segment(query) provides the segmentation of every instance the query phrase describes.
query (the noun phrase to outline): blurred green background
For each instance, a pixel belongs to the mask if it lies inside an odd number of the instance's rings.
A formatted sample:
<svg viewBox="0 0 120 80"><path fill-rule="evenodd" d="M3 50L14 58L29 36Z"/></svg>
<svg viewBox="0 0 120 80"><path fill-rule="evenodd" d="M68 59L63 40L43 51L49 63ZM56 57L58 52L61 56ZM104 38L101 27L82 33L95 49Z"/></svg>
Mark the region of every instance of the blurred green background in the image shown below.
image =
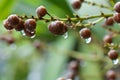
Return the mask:
<svg viewBox="0 0 120 80"><path fill-rule="evenodd" d="M80 37L78 31L80 30L69 30L68 33L68 38L66 39L65 40L63 36L56 36L52 34L49 32L47 26L49 24L42 21L37 21L36 37L32 39L28 37L22 36L20 32L13 31L9 32L3 27L3 20L7 18L10 14L27 15L31 16L32 15L36 16L35 10L38 6L43 5L45 6L49 13L53 15L54 16L62 17L66 17L66 14L73 18L73 13L75 13L81 16L90 15L100 14L101 12L108 13L114 13L111 11L106 9L102 9L98 7L93 6L83 3L83 4L80 10L76 11L72 9L70 4L72 0L0 0L0 36L4 37L2 36L8 37L14 39L14 43L12 44L8 44L8 41L0 40L0 80L55 80L59 77L64 77L65 73L66 73L67 69L68 62L72 59L78 59L83 61L80 64L80 69L79 73L80 73L79 79L75 79L78 80L105 80L104 76L107 70L112 69L118 69L116 72L119 74L119 64L114 66L109 58L105 56L107 51L107 49L103 48L102 43L102 39L104 35L108 32L101 27L101 26L103 22L100 23L91 28L92 34L92 41L90 44L86 44ZM110 6L109 0L87 0L89 1L93 1L100 4L104 4L108 6ZM118 35L117 37L115 37L114 43L119 44L120 39ZM114 27L115 29L119 30L119 25L115 24ZM39 49L36 49L36 44L39 44Z"/></svg>

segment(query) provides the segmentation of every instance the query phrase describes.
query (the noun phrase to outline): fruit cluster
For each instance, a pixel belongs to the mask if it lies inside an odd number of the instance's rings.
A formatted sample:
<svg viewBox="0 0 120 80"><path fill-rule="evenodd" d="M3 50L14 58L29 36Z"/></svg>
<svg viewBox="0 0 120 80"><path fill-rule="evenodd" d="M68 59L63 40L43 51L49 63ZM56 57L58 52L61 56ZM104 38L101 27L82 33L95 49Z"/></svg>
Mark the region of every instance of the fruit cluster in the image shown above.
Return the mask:
<svg viewBox="0 0 120 80"><path fill-rule="evenodd" d="M36 21L37 20L32 19L28 19L24 21L18 16L15 14L11 15L4 21L4 26L7 30L11 30L15 29L17 31L24 31L25 35L30 37L35 35Z"/></svg>
<svg viewBox="0 0 120 80"><path fill-rule="evenodd" d="M50 14L49 14L44 6L41 6L37 8L36 11L38 18L34 18L34 16L31 17L33 18L29 18L27 16L21 17L15 14L11 15L5 20L3 24L4 24L4 26L7 30L11 30L15 29L16 31L20 31L24 32L26 36L31 37L33 37L34 36L36 32L35 33L36 29L35 31L36 27L36 21L39 20L43 19L43 18L47 13L50 17ZM62 35L67 32L67 25L63 22L59 20L54 20L49 24L49 28L48 26L50 32L56 35ZM24 18L28 18L29 19L24 20ZM52 16L51 19L53 19Z"/></svg>
<svg viewBox="0 0 120 80"><path fill-rule="evenodd" d="M36 31L36 24L37 26L36 22L39 20L42 20L50 22L49 26L48 24L48 29L52 34L57 35L64 35L68 30L68 28L73 29L77 27L78 25L78 27L82 27L79 32L80 35L82 39L87 40L89 41L85 43L90 43L91 39L91 30L88 28L87 27L95 25L95 24L101 20L101 19L94 22L88 23L83 24L82 21L94 18L102 17L106 18L104 25L108 26L112 26L114 23L115 22L120 23L120 2L118 2L114 5L114 9L117 13L116 12L113 16L113 14L106 14L102 13L99 15L87 17L80 17L77 15L76 14L74 18L66 17L68 18L55 18L49 14L44 6L39 6L36 10L37 18L33 17L35 16L30 17L26 16L19 16L15 14L9 16L4 22L4 26L7 30L11 30L15 29L17 31L21 31L25 35L32 38L35 37ZM71 6L72 4L73 9L77 10L80 9L82 3L87 1L81 0L73 0ZM106 44L112 44L113 42L113 38L112 34L107 34L109 35L105 35L104 39L103 37L103 42ZM50 17L49 19L45 19L44 17L45 15L49 15ZM111 54L107 55L113 60L114 59L110 57ZM116 56L116 60L117 58L119 56ZM71 26L73 27L68 27ZM95 6L95 3L94 4ZM76 22L78 23L75 23Z"/></svg>
<svg viewBox="0 0 120 80"><path fill-rule="evenodd" d="M117 2L114 6L114 10L117 12L111 17L106 18L105 25L110 26L111 26L115 23L114 22L120 23L120 2Z"/></svg>
<svg viewBox="0 0 120 80"><path fill-rule="evenodd" d="M36 27L36 23L38 20L42 20L46 21L51 22L48 26L49 31L54 34L57 35L62 35L64 34L69 30L67 29L72 27L68 27L71 26L73 27L71 28L76 28L78 26L82 27L86 27L82 29L81 29L80 33L79 31L81 37L84 39L86 39L92 36L91 35L90 29L86 28L87 27L97 23L88 24L90 23L83 24L82 25L80 21L86 20L88 19L85 17L81 18L77 15L76 14L74 18L66 17L68 18L55 18L49 14L44 6L40 6L36 9L36 13L38 17L36 19L34 16L30 17L26 16L18 16L15 14L9 16L4 22L4 27L8 30L16 29L14 30L19 31L20 31L24 32L26 36L30 37L34 36L36 32L35 31ZM84 1L85 0L73 0L72 5L73 8L75 9L79 9L81 5ZM50 19L47 19L43 18L47 13L50 17ZM94 16L95 18L99 17L103 17L102 15L100 15L96 17ZM105 16L104 17L108 17L112 15L103 15ZM92 16L88 17L89 19L94 17ZM106 22L110 23L109 21ZM77 22L77 23L74 22L78 21ZM107 20L109 20L108 18ZM80 25L79 23L80 22ZM69 23L71 24L68 24Z"/></svg>
<svg viewBox="0 0 120 80"><path fill-rule="evenodd" d="M57 35L64 35L68 30L69 29L76 29L76 27L81 27L79 33L80 37L85 40L90 40L86 43L89 43L91 40L92 35L91 31L89 27L93 26L102 20L105 19L104 25L107 26L112 26L116 21L116 23L120 23L120 2L117 2L114 6L114 10L117 12L114 14L107 14L101 13L100 15L96 15L92 16L81 17L77 15L73 15L75 16L72 18L68 16L65 18L56 18L53 16L52 16L49 14L44 6L39 6L36 10L37 17L31 16L33 17L23 16L19 16L15 14L9 16L4 22L4 26L7 30L11 30L15 29L16 31L20 31L25 33L26 36L30 37L34 37L36 33L36 29L37 21L40 20L44 20L46 22L50 22L48 26L48 29L52 34ZM119 54L117 50L110 46L108 46L113 44L113 34L108 34L104 36L103 40L104 44L111 48L110 49L110 51L108 51L108 54L107 54L110 59L114 61L115 60L117 60ZM68 74L68 78L73 79L76 75L78 69L74 68L77 67L78 64L74 62L70 62L72 63L69 65L73 66L69 68L73 71ZM73 0L71 5L73 9L77 10L80 9L81 6L83 2L90 3L83 0ZM94 18L99 18L98 20L88 23L81 23L84 21L89 19L93 19ZM96 5L105 8L110 8L103 5L99 5L95 3L92 3L92 5ZM51 18L44 18L45 15L47 15ZM64 80L62 78L58 80ZM39 48L38 44L36 47ZM76 66L74 66L75 64ZM113 78L112 80L114 80Z"/></svg>
<svg viewBox="0 0 120 80"><path fill-rule="evenodd" d="M108 26L112 26L115 22L118 23L120 23L120 2L117 2L114 6L114 10L116 11L115 15L114 13L113 16L109 17L106 18L104 25ZM118 57L118 51L110 48L110 51L108 53L108 57L113 60L116 60ZM104 43L113 44L113 34L110 33L110 34L105 35L105 37L103 39Z"/></svg>

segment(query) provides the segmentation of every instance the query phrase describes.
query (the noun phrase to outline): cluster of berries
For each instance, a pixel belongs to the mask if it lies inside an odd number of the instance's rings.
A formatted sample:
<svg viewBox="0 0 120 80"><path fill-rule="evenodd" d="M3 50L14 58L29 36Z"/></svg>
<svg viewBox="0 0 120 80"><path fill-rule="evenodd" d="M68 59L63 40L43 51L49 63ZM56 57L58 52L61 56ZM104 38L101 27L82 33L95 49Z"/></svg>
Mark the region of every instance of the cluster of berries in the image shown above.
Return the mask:
<svg viewBox="0 0 120 80"><path fill-rule="evenodd" d="M113 60L117 60L119 52L118 54L118 51L111 48L110 47L110 51L108 52L108 56L111 60L115 61ZM109 44L112 45L113 44L112 41L113 43L113 38L111 34L109 34L105 35L105 37L103 39L103 40L105 44Z"/></svg>
<svg viewBox="0 0 120 80"><path fill-rule="evenodd" d="M33 19L28 19L24 21L15 14L11 15L4 21L4 26L7 30L11 30L15 29L17 31L24 31L25 35L30 37L34 35L35 35L36 21Z"/></svg>
<svg viewBox="0 0 120 80"><path fill-rule="evenodd" d="M68 30L69 27L68 26L64 21L57 19L53 19L53 17L49 14L44 6L40 6L36 9L36 13L38 18L33 18L35 17L24 19L26 18L23 18L15 14L9 16L4 22L4 26L7 30L11 30L15 29L17 31L22 31L24 32L26 36L31 37L32 37L36 34L36 30L37 20L43 20L41 19L45 20L44 19L43 17L47 14L51 17L51 21L49 25L48 26L48 30L53 34L57 35L61 35L65 34ZM107 26L111 26L115 23L113 22L120 23L120 2L117 2L114 6L114 10L117 12L113 15L114 16L106 17L105 23L103 23ZM80 64L76 61L73 61L71 62L70 63L69 68L69 72L67 76L67 79L75 79L76 76L78 72L77 73L79 65ZM81 37L81 38L86 39L90 38L91 37L91 33L90 29L85 27L86 28L82 28L79 32L79 33ZM112 60L117 60L118 56L118 54L119 54L117 50L111 49L110 50L108 53L108 57ZM80 9L81 6L84 1L85 0L73 0L72 3L72 5L73 9L77 10ZM113 36L110 34L106 35L105 36L103 39L103 42L106 43L112 44L113 42ZM115 73L113 71L109 71L106 76L107 76L108 80L115 80ZM40 47L40 45L36 45L37 44L38 44L36 41L35 45L35 47L39 49ZM64 78L60 78L57 80L65 80ZM9 40L3 37L1 38L7 40ZM13 41L9 42L12 43L12 42ZM68 20L69 22L69 19Z"/></svg>
<svg viewBox="0 0 120 80"><path fill-rule="evenodd" d="M17 31L23 31L24 32L26 36L30 37L34 36L36 32L35 33L36 29L35 31L36 27L36 21L38 21L34 18L28 19L24 21L23 19L15 14L11 15L4 21L4 26L7 30L11 30L15 29ZM61 21L57 20L56 20L54 21L53 21L50 23L48 27L50 32L56 35L62 35L67 32L67 25ZM43 6L41 6L37 8L36 11L38 18L39 19L43 19L43 18L47 13L48 15L46 8Z"/></svg>
<svg viewBox="0 0 120 80"><path fill-rule="evenodd" d="M106 18L105 23L106 26L111 26L115 23L114 22L120 23L120 2L118 2L114 5L114 9L117 13L114 14L113 17L110 17ZM91 36L91 32L89 28L85 28L81 29L79 33L80 33L80 36L84 39L90 38ZM118 52L117 51L112 49L112 51L111 49L108 53L108 57L113 60L116 60L118 57ZM104 39L103 37L103 42L106 43L112 44L111 43L113 42L113 38L112 34L107 34L109 35L105 35ZM81 5L81 2L83 1L79 0L74 0L73 4L72 5L74 9L79 9Z"/></svg>
<svg viewBox="0 0 120 80"><path fill-rule="evenodd" d="M4 27L8 30L16 29L14 30L19 31L23 31L24 32L26 36L31 37L35 35L36 31L35 28L36 30L36 19L33 18L25 20L25 21L20 17L15 14L11 15L4 21ZM37 14L39 18L41 18L47 14L46 8L43 6L41 6L37 8L36 11Z"/></svg>
<svg viewBox="0 0 120 80"><path fill-rule="evenodd" d="M50 24L48 26L49 31L54 34L57 35L61 35L65 34L68 30L69 27L68 26L64 21L57 19L55 19L49 14L44 6L40 6L36 9L36 13L38 17L39 18L33 18L35 17L25 19L25 18L18 16L15 14L9 16L4 22L4 27L8 30L16 29L14 30L18 31L22 31L24 32L26 36L30 37L34 37L34 36L36 33L36 24L37 20L43 20L41 19L45 20L44 19L43 17L47 14L51 17ZM113 17L107 17L105 23L105 25L113 25L114 21L118 23L120 23L120 2L119 2L115 4L114 9L117 13L114 14ZM79 32L79 33L81 37L82 38L86 40L87 39L91 38L91 32L89 28L82 28ZM80 5L85 1L83 0L73 0L72 5L72 6L74 9L78 9L82 6ZM110 49L110 53L109 51L108 55L113 61L113 59L117 59L118 55L119 54L115 51L113 50L111 51ZM112 35L106 35L103 40L105 44L106 43L110 43L110 44L112 43L112 39L113 39ZM115 55L113 56L111 58L111 55ZM69 22L69 19L68 20Z"/></svg>
<svg viewBox="0 0 120 80"><path fill-rule="evenodd" d="M114 6L114 10L117 12L111 17L106 18L105 25L107 26L111 26L115 23L114 22L120 23L120 2L117 2Z"/></svg>
<svg viewBox="0 0 120 80"><path fill-rule="evenodd" d="M114 10L117 12L111 17L106 18L106 20L104 24L107 26L111 26L115 23L113 22L120 23L120 2L117 2L114 6ZM118 52L115 50L111 49L108 53L108 57L113 60L116 60L118 57ZM113 35L112 34L109 34L105 35L103 39L104 43L112 44L113 42Z"/></svg>

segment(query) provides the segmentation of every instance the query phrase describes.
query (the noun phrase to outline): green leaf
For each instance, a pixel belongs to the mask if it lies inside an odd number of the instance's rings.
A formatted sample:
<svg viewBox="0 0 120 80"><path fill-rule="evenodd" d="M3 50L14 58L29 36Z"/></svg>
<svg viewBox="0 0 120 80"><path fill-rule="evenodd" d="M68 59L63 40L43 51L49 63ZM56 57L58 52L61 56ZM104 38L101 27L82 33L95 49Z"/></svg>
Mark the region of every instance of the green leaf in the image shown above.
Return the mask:
<svg viewBox="0 0 120 80"><path fill-rule="evenodd" d="M67 1L65 0L46 0L49 1L51 3L52 3L62 9L66 14L67 15L71 15L72 17L72 12L67 4ZM64 6L63 7L63 5L64 5Z"/></svg>
<svg viewBox="0 0 120 80"><path fill-rule="evenodd" d="M12 9L13 5L16 0L12 0L8 1L9 0L1 0L0 3L0 13L1 11L0 16L0 20L4 19L8 16Z"/></svg>

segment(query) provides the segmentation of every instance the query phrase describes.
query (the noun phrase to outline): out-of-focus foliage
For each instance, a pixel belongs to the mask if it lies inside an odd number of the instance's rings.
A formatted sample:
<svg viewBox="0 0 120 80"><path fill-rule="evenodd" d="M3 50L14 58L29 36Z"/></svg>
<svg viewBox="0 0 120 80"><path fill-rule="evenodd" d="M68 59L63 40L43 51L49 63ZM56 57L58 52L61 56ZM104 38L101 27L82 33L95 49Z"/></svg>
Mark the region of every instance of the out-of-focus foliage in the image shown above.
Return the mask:
<svg viewBox="0 0 120 80"><path fill-rule="evenodd" d="M24 36L22 36L20 32L13 31L11 34L15 39L15 43L11 45L8 44L4 41L0 40L0 80L55 80L59 77L64 75L66 71L67 65L70 58L70 57L74 58L75 57L84 59L81 65L81 67L80 76L81 80L104 80L104 76L105 72L106 71L111 68L112 68L113 64L111 62L108 58L104 57L104 52L103 48L101 46L102 39L105 33L108 33L101 26L102 21L100 24L98 24L91 29L92 31L93 37L93 41L92 43L88 45L83 41L81 39L78 33L78 30L69 30L68 33L69 34L67 39L64 39L63 36L56 36L52 34L49 32L47 26L49 24L41 21L37 21L37 30L36 37L32 39ZM0 0L0 36L6 35L10 34L4 28L2 23L5 18L11 14L25 15L32 15L36 16L35 10L39 5L43 5L47 7L48 12L54 16L65 17L68 15L71 17L74 16L71 14L76 13L80 15L90 15L99 14L101 10L102 11L108 13L112 13L108 10L102 9L88 5L84 4L83 5L81 9L77 11L74 11L70 6L70 4L71 0ZM40 41L42 49L38 50L34 47L33 42L36 40ZM109 1L107 0L88 0L90 1L94 1L98 3L104 4L109 6ZM120 38L118 38L114 41L117 43L119 42ZM106 65L105 67L103 66L106 61ZM117 23L114 27L118 27ZM106 60L103 62L103 58ZM77 49L74 48L77 46Z"/></svg>

